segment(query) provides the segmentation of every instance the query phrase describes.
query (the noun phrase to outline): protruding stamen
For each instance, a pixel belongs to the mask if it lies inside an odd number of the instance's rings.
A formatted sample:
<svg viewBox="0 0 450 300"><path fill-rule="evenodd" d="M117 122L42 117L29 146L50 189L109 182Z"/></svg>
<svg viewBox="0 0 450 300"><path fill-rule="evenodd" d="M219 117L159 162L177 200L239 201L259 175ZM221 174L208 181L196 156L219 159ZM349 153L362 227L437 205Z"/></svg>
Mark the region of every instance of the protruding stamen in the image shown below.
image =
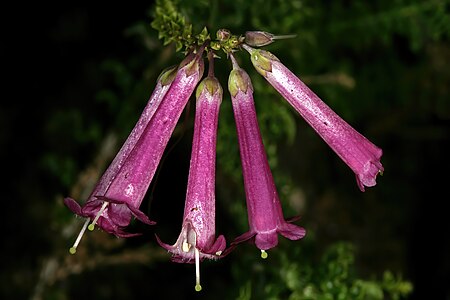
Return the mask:
<svg viewBox="0 0 450 300"><path fill-rule="evenodd" d="M70 254L75 254L76 252L77 247L79 244L81 240L81 239L85 232L87 227L90 220L88 218L83 225L83 226L76 240L73 245L69 250Z"/></svg>
<svg viewBox="0 0 450 300"><path fill-rule="evenodd" d="M200 264L199 255L199 251L196 247L194 250L195 255L195 259L196 275L196 281L195 290L198 292L202 290L202 288L200 284Z"/></svg>
<svg viewBox="0 0 450 300"><path fill-rule="evenodd" d="M220 256L222 253L222 251L218 251L214 254L217 256Z"/></svg>
<svg viewBox="0 0 450 300"><path fill-rule="evenodd" d="M264 250L261 250L261 258L266 259L268 257L268 253Z"/></svg>
<svg viewBox="0 0 450 300"><path fill-rule="evenodd" d="M102 214L106 208L109 203L110 202L104 202L101 208L98 212L91 224L88 226L88 230L93 231L97 222L99 218Z"/></svg>

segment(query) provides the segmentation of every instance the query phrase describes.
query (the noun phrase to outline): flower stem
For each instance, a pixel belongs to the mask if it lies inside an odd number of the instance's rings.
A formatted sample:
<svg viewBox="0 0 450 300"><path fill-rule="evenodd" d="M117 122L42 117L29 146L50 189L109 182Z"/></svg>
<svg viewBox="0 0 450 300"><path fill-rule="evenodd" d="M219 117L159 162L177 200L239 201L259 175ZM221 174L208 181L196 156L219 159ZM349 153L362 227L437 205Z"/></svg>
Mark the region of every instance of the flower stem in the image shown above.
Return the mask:
<svg viewBox="0 0 450 300"><path fill-rule="evenodd" d="M209 64L208 71L208 77L214 77L214 52L212 51L208 51L208 60Z"/></svg>
<svg viewBox="0 0 450 300"><path fill-rule="evenodd" d="M230 52L230 56L232 63L233 69L240 69L240 68L233 54L231 53Z"/></svg>

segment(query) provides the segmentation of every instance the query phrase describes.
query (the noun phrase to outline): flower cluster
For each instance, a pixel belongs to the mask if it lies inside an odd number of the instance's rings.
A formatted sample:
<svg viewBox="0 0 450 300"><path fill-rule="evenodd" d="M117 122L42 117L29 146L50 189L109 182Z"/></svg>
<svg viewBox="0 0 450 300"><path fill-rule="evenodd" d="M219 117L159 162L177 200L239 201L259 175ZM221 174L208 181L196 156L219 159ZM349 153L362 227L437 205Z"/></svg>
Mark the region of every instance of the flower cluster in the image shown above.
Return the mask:
<svg viewBox="0 0 450 300"><path fill-rule="evenodd" d="M305 236L305 229L292 223L295 219L286 221L283 215L282 207L268 162L259 128L253 96L253 88L249 75L239 67L234 55L237 50L244 49L249 52L254 67L294 108L355 173L358 187L362 190L376 184L376 176L384 170L380 162L382 151L343 120L270 52L255 48L269 44L275 40L291 36L278 36L258 31L248 32L243 36L233 36L228 30L219 30L216 41L204 40L200 45L191 47L188 54L179 66L166 69L158 79L156 87L136 125L120 150L93 190L83 207L70 197L64 200L67 207L86 220L70 252L74 254L86 229L93 230L96 225L100 228L119 237L129 237L137 234L124 231L134 217L149 225L155 224L139 208L155 173L164 151L181 114L189 99L196 88L196 108L192 149L183 218L180 235L173 245L166 244L156 237L159 244L171 253L173 262L196 263L196 291L201 290L200 279L200 262L204 259L217 259L223 257L243 241L252 240L261 252L261 257L266 259L268 250L278 245L278 233L291 240L299 240ZM227 249L224 235L215 236L215 178L216 146L219 111L223 94L222 88L214 73L214 58L218 49L224 50L232 63L228 84L236 125L243 175L248 215L249 231L234 239ZM209 62L207 75L202 81L205 52Z"/></svg>

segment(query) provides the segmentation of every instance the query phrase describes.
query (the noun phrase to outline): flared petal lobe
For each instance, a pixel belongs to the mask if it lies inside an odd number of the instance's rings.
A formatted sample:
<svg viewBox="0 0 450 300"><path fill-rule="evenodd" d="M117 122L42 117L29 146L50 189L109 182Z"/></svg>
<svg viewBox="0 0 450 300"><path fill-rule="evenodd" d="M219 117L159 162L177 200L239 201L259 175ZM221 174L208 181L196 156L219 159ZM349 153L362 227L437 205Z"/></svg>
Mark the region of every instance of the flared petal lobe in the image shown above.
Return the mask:
<svg viewBox="0 0 450 300"><path fill-rule="evenodd" d="M296 76L287 68L272 54L266 51L245 46L244 47L251 55L251 60L256 69L296 110L313 128L323 139L354 172L356 176L358 186L363 192L365 186L370 187L376 185L376 176L384 170L380 160L383 151L375 145L353 128L341 118Z"/></svg>
<svg viewBox="0 0 450 300"><path fill-rule="evenodd" d="M278 243L278 233L292 240L296 240L302 238L305 234L305 230L301 227L292 224L288 224L284 219L281 206L270 168L267 159L258 124L253 98L253 88L248 74L234 63L234 68L231 72L228 83L231 96L237 131L244 181L250 230L246 233L236 239L233 244L239 243L254 237L256 245L260 250L266 250L275 247Z"/></svg>

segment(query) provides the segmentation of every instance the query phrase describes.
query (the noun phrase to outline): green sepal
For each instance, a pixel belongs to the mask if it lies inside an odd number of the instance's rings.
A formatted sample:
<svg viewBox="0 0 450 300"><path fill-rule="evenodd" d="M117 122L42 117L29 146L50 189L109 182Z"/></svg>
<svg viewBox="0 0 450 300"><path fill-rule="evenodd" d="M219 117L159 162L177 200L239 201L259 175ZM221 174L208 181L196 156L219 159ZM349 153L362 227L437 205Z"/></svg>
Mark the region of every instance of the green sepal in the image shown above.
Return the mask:
<svg viewBox="0 0 450 300"><path fill-rule="evenodd" d="M164 69L159 76L157 80L157 81L161 83L162 86L168 85L168 84L172 83L176 76L178 67L176 66L171 66L171 67Z"/></svg>
<svg viewBox="0 0 450 300"><path fill-rule="evenodd" d="M206 77L205 79L201 81L201 82L197 88L196 93L196 98L198 99L203 90L206 89L212 97L218 91L221 95L222 93L222 89L218 80L214 77Z"/></svg>
<svg viewBox="0 0 450 300"><path fill-rule="evenodd" d="M210 36L208 31L206 27L204 27L200 33L196 36L197 40L197 44L199 45L203 45L207 40L210 40Z"/></svg>
<svg viewBox="0 0 450 300"><path fill-rule="evenodd" d="M209 47L212 49L217 51L220 50L221 46L219 42L215 41L211 41Z"/></svg>
<svg viewBox="0 0 450 300"><path fill-rule="evenodd" d="M269 52L264 50L258 49L253 49L251 52L251 60L255 68L261 75L265 76L266 72L271 72L272 70L272 62L275 61L279 61L279 60L276 56Z"/></svg>
<svg viewBox="0 0 450 300"><path fill-rule="evenodd" d="M196 72L203 73L203 68L202 70L198 69L200 68L199 60L202 59L202 55L203 51L200 51L202 52L188 54L185 58L180 64L179 69L184 68L187 76L190 76Z"/></svg>
<svg viewBox="0 0 450 300"><path fill-rule="evenodd" d="M246 75L244 71L240 69L233 69L230 73L228 84L228 86L230 93L234 98L239 91L240 91L246 94L249 86L249 79Z"/></svg>

